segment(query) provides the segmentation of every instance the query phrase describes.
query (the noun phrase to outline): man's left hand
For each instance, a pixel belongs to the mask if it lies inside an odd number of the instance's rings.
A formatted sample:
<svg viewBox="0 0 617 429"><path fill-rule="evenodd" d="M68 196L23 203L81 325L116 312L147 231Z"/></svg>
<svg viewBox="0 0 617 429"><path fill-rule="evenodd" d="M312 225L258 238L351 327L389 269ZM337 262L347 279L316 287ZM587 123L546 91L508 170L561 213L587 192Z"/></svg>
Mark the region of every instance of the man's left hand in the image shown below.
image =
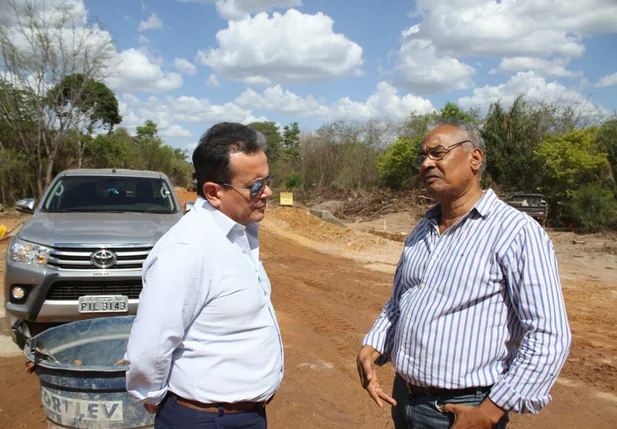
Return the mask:
<svg viewBox="0 0 617 429"><path fill-rule="evenodd" d="M159 407L160 406L151 404L143 403L144 408L146 409L148 413L155 414L157 413Z"/></svg>
<svg viewBox="0 0 617 429"><path fill-rule="evenodd" d="M500 408L489 399L485 399L479 406L471 406L455 404L446 404L440 407L443 412L454 414L455 418L454 423L451 429L492 429L501 419L505 415L505 411Z"/></svg>

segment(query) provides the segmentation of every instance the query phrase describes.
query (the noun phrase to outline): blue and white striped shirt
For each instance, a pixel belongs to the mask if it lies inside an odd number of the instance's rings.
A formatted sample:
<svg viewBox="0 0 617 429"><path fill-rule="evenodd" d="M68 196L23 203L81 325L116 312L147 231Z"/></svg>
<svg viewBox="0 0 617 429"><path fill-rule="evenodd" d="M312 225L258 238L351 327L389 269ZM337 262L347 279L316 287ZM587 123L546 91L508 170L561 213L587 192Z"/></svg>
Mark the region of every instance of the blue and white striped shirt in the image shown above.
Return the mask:
<svg viewBox="0 0 617 429"><path fill-rule="evenodd" d="M494 385L488 397L499 406L510 411L536 413L551 400L549 392L566 359L571 343L571 336L552 242L536 221L501 201L492 190L488 190L470 211L441 235L438 228L440 205L431 208L408 237L395 274L393 294L362 343L373 347L382 354L378 364L392 361L398 373L410 384L451 389Z"/></svg>

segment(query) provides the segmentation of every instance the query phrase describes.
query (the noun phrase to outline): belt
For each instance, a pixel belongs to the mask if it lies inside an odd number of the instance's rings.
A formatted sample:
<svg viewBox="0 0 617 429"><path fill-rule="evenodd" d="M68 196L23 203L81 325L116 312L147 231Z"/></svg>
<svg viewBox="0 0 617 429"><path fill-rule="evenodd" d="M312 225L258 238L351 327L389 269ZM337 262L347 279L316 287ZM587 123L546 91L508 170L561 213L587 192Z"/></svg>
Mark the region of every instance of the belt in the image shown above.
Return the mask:
<svg viewBox="0 0 617 429"><path fill-rule="evenodd" d="M194 400L183 398L170 391L168 395L175 398L177 404L184 407L199 411L211 413L218 413L220 414L225 413L230 414L254 411L265 407L269 403L270 403L273 397L272 397L266 401L256 402L248 402L248 401L233 403L204 403Z"/></svg>
<svg viewBox="0 0 617 429"><path fill-rule="evenodd" d="M447 389L435 387L428 387L416 386L409 383L406 383L408 389L410 393L418 394L428 396L457 396L475 394L482 394L488 392L493 386L488 386L474 387L458 389Z"/></svg>

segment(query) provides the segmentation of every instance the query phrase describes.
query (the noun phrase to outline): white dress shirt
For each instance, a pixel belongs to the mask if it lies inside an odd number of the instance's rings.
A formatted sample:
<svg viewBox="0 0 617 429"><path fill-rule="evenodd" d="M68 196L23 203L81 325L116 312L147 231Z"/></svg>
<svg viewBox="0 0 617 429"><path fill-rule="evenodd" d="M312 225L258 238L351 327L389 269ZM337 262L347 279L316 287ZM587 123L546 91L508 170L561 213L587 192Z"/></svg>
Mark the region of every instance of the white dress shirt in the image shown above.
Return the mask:
<svg viewBox="0 0 617 429"><path fill-rule="evenodd" d="M126 375L127 391L147 403L158 404L169 390L182 397L206 403L231 403L243 401L266 401L277 391L283 376L283 349L280 332L270 297L271 285L259 257L258 224L240 225L214 208L202 198L198 198L194 208L188 213L157 242L144 264L143 284L138 311L128 343L126 357L129 368Z"/></svg>

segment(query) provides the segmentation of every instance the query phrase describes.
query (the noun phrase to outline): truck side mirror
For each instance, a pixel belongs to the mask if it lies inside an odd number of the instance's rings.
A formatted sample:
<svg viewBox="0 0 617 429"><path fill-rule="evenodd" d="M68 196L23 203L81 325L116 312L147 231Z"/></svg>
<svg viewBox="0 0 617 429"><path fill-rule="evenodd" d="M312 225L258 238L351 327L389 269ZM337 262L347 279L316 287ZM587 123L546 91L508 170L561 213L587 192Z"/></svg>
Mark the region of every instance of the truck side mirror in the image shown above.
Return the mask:
<svg viewBox="0 0 617 429"><path fill-rule="evenodd" d="M16 210L20 212L32 214L34 211L35 204L36 200L33 198L29 198L27 199L23 199L16 202Z"/></svg>

